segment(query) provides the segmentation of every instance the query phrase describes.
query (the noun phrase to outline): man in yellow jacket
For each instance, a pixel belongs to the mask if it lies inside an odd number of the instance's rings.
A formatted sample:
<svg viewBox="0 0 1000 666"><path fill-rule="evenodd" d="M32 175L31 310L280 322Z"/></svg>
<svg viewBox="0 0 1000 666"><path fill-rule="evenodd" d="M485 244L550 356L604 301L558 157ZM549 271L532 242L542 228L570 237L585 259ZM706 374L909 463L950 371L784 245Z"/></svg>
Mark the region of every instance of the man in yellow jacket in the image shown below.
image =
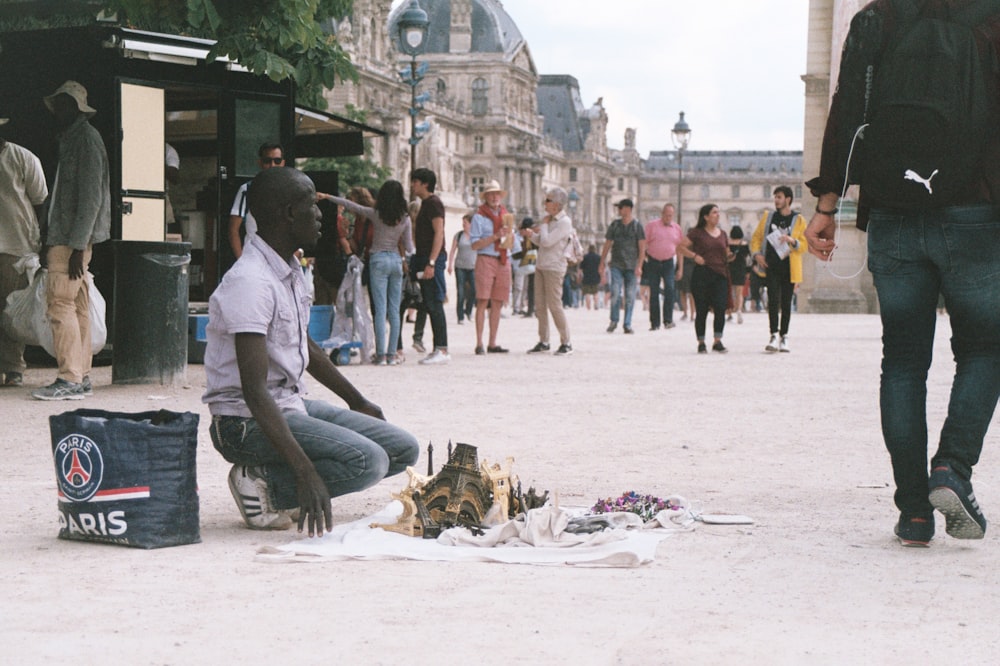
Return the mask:
<svg viewBox="0 0 1000 666"><path fill-rule="evenodd" d="M808 250L805 237L806 221L801 214L792 210L793 193L790 187L782 185L773 191L775 210L763 215L754 232L751 241L751 250L755 262L766 271L765 284L767 288L770 331L770 341L764 349L768 352L790 352L787 339L791 312L791 307L795 286L802 281L802 256Z"/></svg>

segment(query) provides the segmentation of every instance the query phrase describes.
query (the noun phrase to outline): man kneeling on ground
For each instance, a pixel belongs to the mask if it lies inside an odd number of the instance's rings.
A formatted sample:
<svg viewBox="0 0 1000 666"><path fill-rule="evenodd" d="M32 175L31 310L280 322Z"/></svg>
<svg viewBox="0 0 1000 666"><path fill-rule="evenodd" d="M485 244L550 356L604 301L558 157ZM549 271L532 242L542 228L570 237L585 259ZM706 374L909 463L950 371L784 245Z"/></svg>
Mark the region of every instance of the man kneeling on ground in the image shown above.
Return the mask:
<svg viewBox="0 0 1000 666"><path fill-rule="evenodd" d="M259 229L210 299L205 362L207 389L203 398L213 416L210 432L214 446L233 466L229 476L229 486L247 525L253 529L288 529L297 510L298 531L307 525L310 537L332 529L331 498L365 489L417 462L419 451L415 437L385 421L381 408L368 400L342 375L319 346L306 335L311 303L301 269L294 256L296 249L314 247L319 237L321 213L315 203L316 191L310 179L292 168L266 169L255 178L249 192L249 205ZM347 403L349 410L304 398L303 375L306 371Z"/></svg>

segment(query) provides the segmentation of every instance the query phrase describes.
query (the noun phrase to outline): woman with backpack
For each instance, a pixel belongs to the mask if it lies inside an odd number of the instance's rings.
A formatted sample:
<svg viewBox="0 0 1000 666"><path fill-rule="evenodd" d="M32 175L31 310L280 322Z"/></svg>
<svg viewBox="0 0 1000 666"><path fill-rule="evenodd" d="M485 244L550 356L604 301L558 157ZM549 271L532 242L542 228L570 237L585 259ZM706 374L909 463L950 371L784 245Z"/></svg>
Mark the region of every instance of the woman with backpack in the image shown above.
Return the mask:
<svg viewBox="0 0 1000 666"><path fill-rule="evenodd" d="M356 215L359 223L365 221L371 224L371 240L367 242L369 274L369 290L372 300L375 335L375 365L396 365L396 355L389 352L388 340L395 341L400 337L400 305L402 294L403 268L403 257L414 251L411 222L407 212L407 205L402 184L395 180L389 180L382 185L372 207L362 205L347 199L325 194L320 196L342 206L348 211ZM389 323L388 337L386 330L387 316Z"/></svg>

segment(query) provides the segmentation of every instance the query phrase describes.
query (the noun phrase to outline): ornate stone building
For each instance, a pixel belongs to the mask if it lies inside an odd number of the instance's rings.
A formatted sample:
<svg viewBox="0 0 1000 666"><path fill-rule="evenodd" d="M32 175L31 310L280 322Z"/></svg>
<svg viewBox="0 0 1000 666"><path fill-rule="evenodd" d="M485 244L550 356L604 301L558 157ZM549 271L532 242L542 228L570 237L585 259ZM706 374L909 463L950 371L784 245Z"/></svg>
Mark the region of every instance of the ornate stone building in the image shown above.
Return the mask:
<svg viewBox="0 0 1000 666"><path fill-rule="evenodd" d="M431 131L416 145L416 164L433 168L439 177L438 192L448 208L449 235L458 228L461 212L478 203L477 194L485 182L496 178L508 192L507 206L520 216L540 216L544 189L558 184L570 193L570 213L584 243L602 240L618 200L628 197L636 202L636 214L644 221L658 217L665 201L677 201L677 172L675 151L654 151L644 160L636 150L636 129L626 130L623 150L609 150L607 139L608 116L600 99L588 106L583 102L576 77L569 75L539 75L528 44L499 0L419 0L430 21L425 53L416 59L428 68L419 90L432 93L419 118L430 122ZM327 93L331 109L341 109L350 104L367 111L367 123L386 130L389 135L377 145L378 160L405 182L409 161L409 122L410 88L401 81L398 71L409 69L410 59L398 50L396 22L406 3L391 12L391 0L355 0L353 14L333 26L359 71L359 82L340 85ZM698 206L711 200L721 206L725 219L750 231L763 210L772 206L771 190L780 183L802 189L802 152L774 152L688 151L683 158L683 210L680 218L686 227L693 224ZM670 126L657 129L668 142Z"/></svg>

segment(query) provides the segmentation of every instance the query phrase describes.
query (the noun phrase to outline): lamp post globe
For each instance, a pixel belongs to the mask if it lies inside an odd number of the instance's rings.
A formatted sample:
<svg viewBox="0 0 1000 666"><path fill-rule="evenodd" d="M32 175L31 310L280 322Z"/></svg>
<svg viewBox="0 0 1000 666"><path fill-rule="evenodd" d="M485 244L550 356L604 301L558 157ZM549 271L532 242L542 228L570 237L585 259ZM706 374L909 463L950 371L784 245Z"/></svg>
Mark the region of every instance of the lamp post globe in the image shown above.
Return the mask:
<svg viewBox="0 0 1000 666"><path fill-rule="evenodd" d="M401 49L413 58L423 53L429 24L428 14L420 6L417 0L410 0L409 4L400 17L397 23Z"/></svg>
<svg viewBox="0 0 1000 666"><path fill-rule="evenodd" d="M678 178L677 219L679 223L683 220L682 211L682 173L683 155L688 146L690 140L691 130L688 124L685 120L685 114L682 110L679 115L679 119L675 124L671 132L672 141L677 151L678 161Z"/></svg>
<svg viewBox="0 0 1000 666"><path fill-rule="evenodd" d="M410 175L416 168L416 147L418 140L416 135L417 111L416 89L418 81L416 57L424 52L429 24L428 15L420 6L417 0L411 0L397 22L400 47L404 52L411 57L410 70L411 101L410 114Z"/></svg>

